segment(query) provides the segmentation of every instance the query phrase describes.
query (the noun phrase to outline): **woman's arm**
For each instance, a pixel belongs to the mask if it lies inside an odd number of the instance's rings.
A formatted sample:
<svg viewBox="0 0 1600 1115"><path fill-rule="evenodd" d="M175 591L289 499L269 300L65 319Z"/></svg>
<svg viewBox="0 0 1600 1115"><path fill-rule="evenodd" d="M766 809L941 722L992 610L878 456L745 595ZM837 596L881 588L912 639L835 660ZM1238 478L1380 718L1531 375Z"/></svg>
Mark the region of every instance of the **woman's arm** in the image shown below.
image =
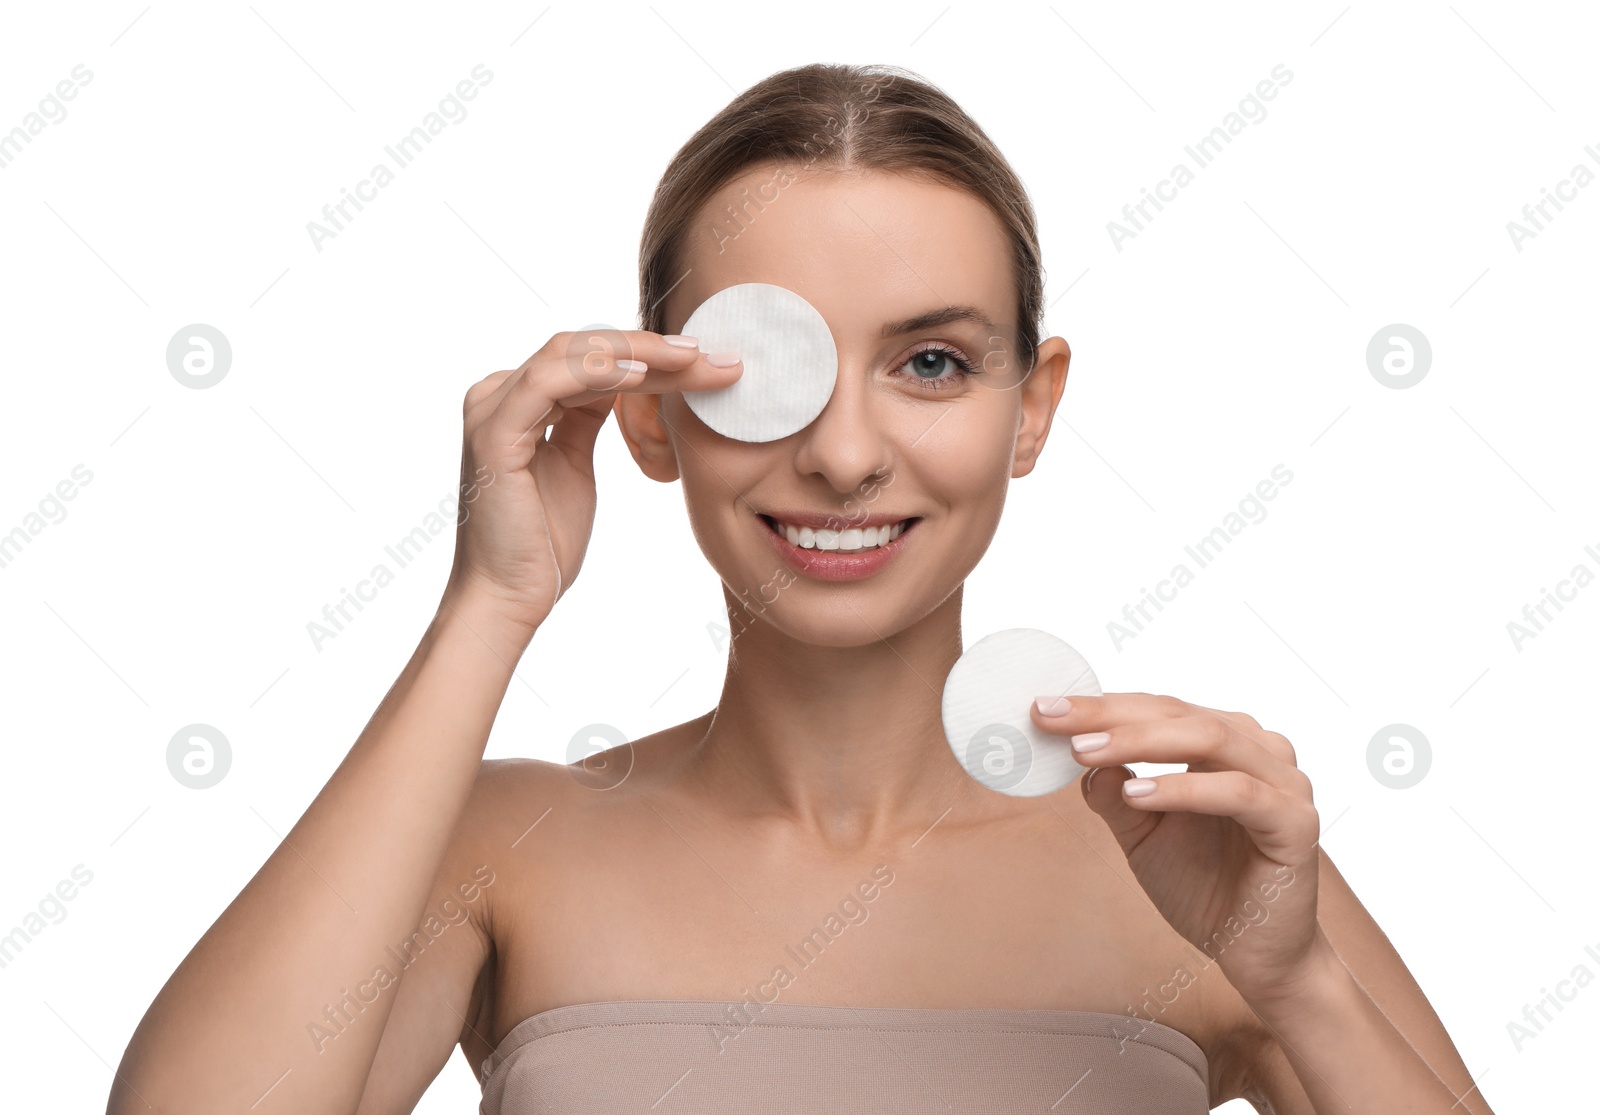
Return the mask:
<svg viewBox="0 0 1600 1115"><path fill-rule="evenodd" d="M268 860L184 959L155 999L129 1043L111 1091L107 1113L252 1111L349 1112L356 1109L397 989L374 987L374 971L422 922L453 831L475 782L490 729L514 667L532 633L507 623L488 601L447 596L409 662L327 784ZM316 1027L337 1035L318 1044Z"/></svg>
<svg viewBox="0 0 1600 1115"><path fill-rule="evenodd" d="M1266 730L1252 717L1144 692L1039 698L1031 714L1043 729L1070 737L1079 762L1091 768L1080 782L1085 801L1107 823L1140 884L1170 925L1217 964L1255 1019L1221 1026L1224 1064L1217 1075L1229 1091L1241 1086L1240 1060L1251 1064L1249 1099L1271 1111L1346 1115L1349 1111L1488 1112L1459 1060L1404 965L1320 848L1320 818L1312 799L1311 779L1297 765L1294 747L1283 734ZM1185 763L1185 771L1135 778L1127 762ZM1294 1077L1281 1071L1286 1056Z"/></svg>
<svg viewBox="0 0 1600 1115"><path fill-rule="evenodd" d="M1280 1113L1338 1111L1438 1111L1445 1115L1494 1115L1447 1032L1403 960L1320 846L1318 921L1335 955L1325 956L1318 970L1296 993L1248 1002L1254 1014L1242 1031L1244 1094L1259 1110Z"/></svg>
<svg viewBox="0 0 1600 1115"><path fill-rule="evenodd" d="M404 976L395 987L368 989L394 999L355 1115L390 1115L412 1111L459 1044L474 1076L493 1048L496 964L493 926L509 906L514 919L516 887L526 878L539 841L532 836L514 845L517 837L528 831L530 807L536 820L556 778L572 781L564 768L536 760L513 759L484 761L435 883L423 916L409 940L393 942L381 963L392 974ZM316 1035L325 1048L341 1043L343 1018Z"/></svg>
<svg viewBox="0 0 1600 1115"><path fill-rule="evenodd" d="M340 766L280 846L180 965L152 1004L129 1044L108 1103L108 1113L249 1111L348 1112L356 1109L397 994L380 973L387 950L417 930L480 765L493 720L521 652L577 575L591 534L595 507L593 444L620 390L644 393L724 387L739 377L743 367L712 367L691 338L598 329L556 334L520 367L492 373L469 388L464 399L461 504L454 563L438 613L406 667Z"/></svg>

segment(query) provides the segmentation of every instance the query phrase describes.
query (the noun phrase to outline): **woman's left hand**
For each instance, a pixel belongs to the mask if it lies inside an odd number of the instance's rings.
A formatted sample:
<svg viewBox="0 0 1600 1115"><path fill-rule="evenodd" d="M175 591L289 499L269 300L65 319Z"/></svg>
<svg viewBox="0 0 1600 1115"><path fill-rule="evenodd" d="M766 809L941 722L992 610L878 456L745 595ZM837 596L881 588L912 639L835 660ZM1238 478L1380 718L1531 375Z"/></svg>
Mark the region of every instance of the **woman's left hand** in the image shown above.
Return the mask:
<svg viewBox="0 0 1600 1115"><path fill-rule="evenodd" d="M1288 995L1303 980L1311 977L1331 949L1317 924L1319 818L1309 778L1297 767L1291 742L1244 713L1224 712L1164 696L1141 693L1114 693L1101 696L1071 696L1067 714L1047 717L1036 703L1030 715L1040 730L1074 737L1074 759L1089 770L1079 778L1087 804L1106 821L1146 893L1173 928L1218 964L1245 1000ZM1135 780L1126 762L1187 763L1187 770ZM1134 790L1153 782L1148 794L1129 794L1130 779ZM1077 745L1103 740L1100 747L1080 752Z"/></svg>

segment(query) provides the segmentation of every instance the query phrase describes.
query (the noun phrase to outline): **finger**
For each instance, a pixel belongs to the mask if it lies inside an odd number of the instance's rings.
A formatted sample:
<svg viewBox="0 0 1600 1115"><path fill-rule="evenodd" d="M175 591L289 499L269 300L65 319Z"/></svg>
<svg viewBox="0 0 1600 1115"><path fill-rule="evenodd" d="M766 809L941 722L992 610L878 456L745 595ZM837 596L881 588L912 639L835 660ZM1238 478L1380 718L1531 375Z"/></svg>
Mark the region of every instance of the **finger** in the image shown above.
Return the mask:
<svg viewBox="0 0 1600 1115"><path fill-rule="evenodd" d="M1298 791L1302 773L1266 748L1258 737L1244 731L1231 722L1208 713L1203 715L1119 724L1102 731L1071 734L1074 759L1086 767L1140 762L1189 765L1191 769L1215 771L1234 769L1281 789Z"/></svg>
<svg viewBox="0 0 1600 1115"><path fill-rule="evenodd" d="M742 374L743 366L738 353L707 353L694 346L667 340L663 335L644 330L628 331L599 328L561 334L551 340L557 351L546 355L557 355L574 379L584 388L604 392L622 389L651 393L671 391L719 389L732 383ZM644 364L644 379L625 382L619 370ZM677 342L694 341L680 336Z"/></svg>
<svg viewBox="0 0 1600 1115"><path fill-rule="evenodd" d="M598 328L557 333L542 347L516 368L495 372L469 388L466 409L469 416L491 413L521 377L540 365L556 360L562 363L582 385L592 389L622 378L616 363L623 360L637 360L667 371L689 368L706 356L695 347L668 342L663 335L647 331L627 331Z"/></svg>
<svg viewBox="0 0 1600 1115"><path fill-rule="evenodd" d="M546 368L529 370L509 385L509 391L483 425L484 434L494 446L512 445L519 451L519 456L531 456L536 445L547 440L556 440L561 428L572 424L587 425L585 414L599 420L592 425L596 434L605 414L611 409L617 392L642 379L645 371L641 368L620 368L616 370L617 381L610 390L550 390L549 381L539 382L539 375L554 375L559 385L563 374Z"/></svg>
<svg viewBox="0 0 1600 1115"><path fill-rule="evenodd" d="M1106 768L1093 768L1086 772L1081 779L1082 792L1090 809L1102 817L1124 853L1129 854L1159 822L1160 817L1147 811L1132 808L1124 797L1121 788L1123 783L1134 777L1133 772L1125 767L1113 766Z"/></svg>
<svg viewBox="0 0 1600 1115"><path fill-rule="evenodd" d="M1187 812L1230 817L1247 829L1263 851L1284 851L1308 846L1318 838L1318 813L1308 800L1302 800L1238 770L1210 772L1177 772L1126 781L1119 788L1126 803L1136 811ZM1148 786L1148 792L1137 792Z"/></svg>
<svg viewBox="0 0 1600 1115"><path fill-rule="evenodd" d="M655 392L714 389L730 385L742 372L742 362L726 367L713 366L703 352L669 344L660 335L644 331L596 330L559 334L502 386L495 399L496 406L482 424L495 444L527 444L546 427L560 420L564 412L600 400L609 401L618 390Z"/></svg>
<svg viewBox="0 0 1600 1115"><path fill-rule="evenodd" d="M1115 724L1168 719L1194 715L1205 710L1170 696L1145 693L1110 693L1099 696L1073 694L1065 697L1045 695L1037 699L1030 712L1034 722L1044 730L1064 734L1075 734L1101 731ZM1048 703L1069 702L1070 707L1064 712L1057 709L1047 716L1040 708L1040 702Z"/></svg>
<svg viewBox="0 0 1600 1115"><path fill-rule="evenodd" d="M1039 697L1047 705L1054 701L1070 701L1071 711L1049 715L1040 714L1037 706L1030 712L1033 722L1045 731L1072 736L1093 734L1109 730L1122 715L1127 721L1172 719L1210 715L1232 723L1243 736L1253 740L1286 767L1297 768L1296 752L1290 741L1280 733L1265 730L1250 714L1208 708L1170 697L1145 693L1113 693L1098 697L1074 695L1066 698ZM1279 772L1278 784L1297 785L1300 778L1275 767ZM1142 761L1125 757L1120 761Z"/></svg>
<svg viewBox="0 0 1600 1115"><path fill-rule="evenodd" d="M466 392L463 404L463 415L470 421L473 414L498 395L506 380L518 373L518 369L507 369L492 373L470 386Z"/></svg>
<svg viewBox="0 0 1600 1115"><path fill-rule="evenodd" d="M600 430L613 408L612 395L582 406L563 408L561 420L550 430L546 443L550 448L562 450L583 471L592 477L593 449Z"/></svg>
<svg viewBox="0 0 1600 1115"><path fill-rule="evenodd" d="M1280 733L1263 729L1258 726L1249 733L1254 735L1268 751L1277 756L1281 761L1290 766L1297 767L1297 754L1291 742Z"/></svg>
<svg viewBox="0 0 1600 1115"><path fill-rule="evenodd" d="M631 362L670 372L681 372L702 361L705 355L695 346L685 346L667 342L662 335L642 330L624 330L596 327L556 334L530 362L558 359L580 386L588 389L609 390L618 377L617 368Z"/></svg>
<svg viewBox="0 0 1600 1115"><path fill-rule="evenodd" d="M1290 741L1280 733L1267 730L1249 713L1211 709L1207 711L1237 724L1242 731L1258 739L1262 746L1289 765L1297 765L1296 753Z"/></svg>

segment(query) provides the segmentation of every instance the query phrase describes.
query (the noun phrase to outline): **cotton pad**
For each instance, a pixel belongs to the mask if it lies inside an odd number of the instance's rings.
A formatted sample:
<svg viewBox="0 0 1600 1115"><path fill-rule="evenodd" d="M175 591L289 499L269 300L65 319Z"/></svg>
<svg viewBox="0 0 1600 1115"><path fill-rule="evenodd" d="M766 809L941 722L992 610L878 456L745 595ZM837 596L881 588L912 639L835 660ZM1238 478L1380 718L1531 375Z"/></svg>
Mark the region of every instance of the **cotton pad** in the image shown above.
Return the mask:
<svg viewBox="0 0 1600 1115"><path fill-rule="evenodd" d="M1061 790L1086 769L1074 760L1069 736L1043 732L1034 726L1029 713L1036 696L1103 695L1097 679L1086 660L1071 646L1045 631L1020 628L998 631L969 646L946 677L942 698L942 718L947 740L964 769L986 787L1012 796L1033 797Z"/></svg>
<svg viewBox="0 0 1600 1115"><path fill-rule="evenodd" d="M774 284L746 283L726 287L707 298L690 316L680 332L696 337L703 352L738 352L744 360L740 377L727 388L682 392L687 404L706 425L725 437L748 442L765 442L784 438L806 427L821 413L830 397L837 377L837 353L832 334L821 314L799 294Z"/></svg>

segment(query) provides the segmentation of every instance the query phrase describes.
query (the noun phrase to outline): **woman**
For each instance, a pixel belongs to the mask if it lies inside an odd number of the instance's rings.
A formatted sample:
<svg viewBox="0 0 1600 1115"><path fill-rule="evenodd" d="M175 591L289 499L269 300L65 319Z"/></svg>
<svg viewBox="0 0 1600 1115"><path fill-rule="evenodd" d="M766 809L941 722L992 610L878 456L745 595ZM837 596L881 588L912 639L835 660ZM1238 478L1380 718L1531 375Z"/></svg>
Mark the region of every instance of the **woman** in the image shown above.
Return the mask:
<svg viewBox="0 0 1600 1115"><path fill-rule="evenodd" d="M810 65L775 75L747 91L692 137L667 168L650 209L641 247L641 330L559 333L523 364L475 383L464 400L463 501L454 565L434 623L349 754L290 834L174 973L128 1045L109 1110L409 1111L458 1043L485 1086L483 1111L1203 1111L1236 1096L1274 1112L1489 1111L1423 993L1317 844L1319 819L1290 742L1247 716L1141 692L1042 700L1029 712L1040 729L1070 736L1089 774L1061 792L1030 799L994 793L967 776L943 738L941 683L962 651L961 586L994 535L1009 481L1029 474L1045 444L1071 359L1062 337L1039 338L1043 278L1031 207L1015 174L977 126L939 90L896 68ZM595 513L592 445L611 411L639 468L656 481L681 481L694 533L725 588L731 645L722 698L707 714L574 765L481 758L514 665L579 571ZM717 290L752 281L787 287L821 311L838 347L838 379L826 408L806 429L773 442L733 441L701 423L681 393L729 386L743 371L735 353L705 353L681 327ZM877 527L875 561L816 556L815 527ZM1135 761L1187 764L1188 771L1129 781Z"/></svg>

